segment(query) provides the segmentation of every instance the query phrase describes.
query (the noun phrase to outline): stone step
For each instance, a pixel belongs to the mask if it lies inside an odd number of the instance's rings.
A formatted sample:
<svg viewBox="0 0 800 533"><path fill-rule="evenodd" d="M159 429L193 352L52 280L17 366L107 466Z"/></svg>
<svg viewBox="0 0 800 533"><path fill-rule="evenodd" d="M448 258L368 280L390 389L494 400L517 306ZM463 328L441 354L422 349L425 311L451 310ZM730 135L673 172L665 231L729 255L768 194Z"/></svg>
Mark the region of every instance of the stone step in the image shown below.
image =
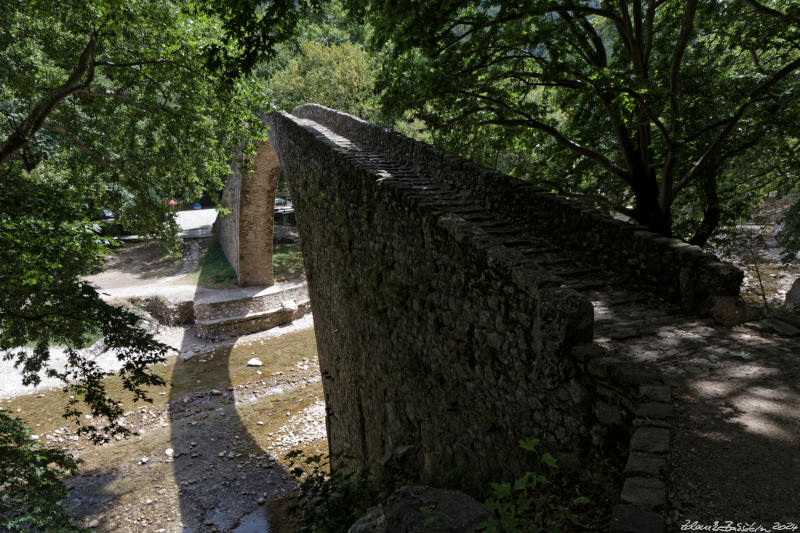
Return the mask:
<svg viewBox="0 0 800 533"><path fill-rule="evenodd" d="M196 322L205 321L211 321L228 317L243 316L281 307L282 302L291 301L299 302L309 300L307 286L304 282L299 284L289 285L274 285L254 294L243 297L228 299L209 299L199 298L194 301L194 316Z"/></svg>
<svg viewBox="0 0 800 533"><path fill-rule="evenodd" d="M196 330L198 337L215 340L228 337L244 335L261 331L289 323L303 316L311 311L310 300L306 299L298 302L291 300L285 301L279 306L265 310L236 315L232 315L215 318L199 319L195 321Z"/></svg>

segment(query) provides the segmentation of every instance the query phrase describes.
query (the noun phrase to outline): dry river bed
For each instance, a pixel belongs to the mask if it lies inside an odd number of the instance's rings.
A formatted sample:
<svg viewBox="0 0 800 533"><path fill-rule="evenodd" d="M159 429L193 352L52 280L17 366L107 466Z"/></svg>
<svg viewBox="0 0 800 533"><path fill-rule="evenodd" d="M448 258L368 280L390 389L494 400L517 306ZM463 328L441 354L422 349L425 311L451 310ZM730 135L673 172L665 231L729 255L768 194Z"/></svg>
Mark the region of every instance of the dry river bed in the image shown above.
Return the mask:
<svg viewBox="0 0 800 533"><path fill-rule="evenodd" d="M23 417L43 444L65 447L82 461L79 474L69 479L72 491L67 505L72 513L83 518L85 524L100 532L214 532L261 533L269 531L267 506L293 487L284 455L295 447L313 453L326 453L324 407L313 327L280 335L249 337L245 343L204 351L203 347L188 361L174 355L155 370L167 382L166 386L149 390L153 403L134 403L122 392L118 378L108 378L109 393L125 400L125 424L134 435L98 446L75 434L75 429L61 417L68 394L58 389L0 401L0 408ZM248 360L258 358L263 366L248 366Z"/></svg>

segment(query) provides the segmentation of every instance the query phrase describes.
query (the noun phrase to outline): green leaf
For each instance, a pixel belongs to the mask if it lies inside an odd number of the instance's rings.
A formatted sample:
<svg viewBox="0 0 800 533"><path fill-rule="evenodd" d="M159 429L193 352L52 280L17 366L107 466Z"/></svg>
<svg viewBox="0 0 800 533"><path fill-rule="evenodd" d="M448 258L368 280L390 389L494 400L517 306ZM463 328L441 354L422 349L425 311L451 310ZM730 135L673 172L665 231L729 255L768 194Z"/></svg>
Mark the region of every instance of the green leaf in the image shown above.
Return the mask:
<svg viewBox="0 0 800 533"><path fill-rule="evenodd" d="M532 452L536 452L539 443L539 439L534 438L530 438L524 439L519 441L519 446L525 450Z"/></svg>
<svg viewBox="0 0 800 533"><path fill-rule="evenodd" d="M548 453L544 453L541 458L541 462L553 468L557 468L557 460L551 455Z"/></svg>

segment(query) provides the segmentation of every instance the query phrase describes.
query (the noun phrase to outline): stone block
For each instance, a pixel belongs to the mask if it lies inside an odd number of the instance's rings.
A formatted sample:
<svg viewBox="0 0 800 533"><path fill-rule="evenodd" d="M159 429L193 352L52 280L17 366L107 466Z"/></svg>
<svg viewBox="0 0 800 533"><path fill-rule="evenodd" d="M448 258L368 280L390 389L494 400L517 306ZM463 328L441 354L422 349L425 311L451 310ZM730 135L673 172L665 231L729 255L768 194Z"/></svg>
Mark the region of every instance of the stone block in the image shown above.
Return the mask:
<svg viewBox="0 0 800 533"><path fill-rule="evenodd" d="M635 413L637 417L660 419L667 419L672 417L672 407L671 403L659 402L652 402L650 403L644 403L639 405Z"/></svg>
<svg viewBox="0 0 800 533"><path fill-rule="evenodd" d="M664 428L668 430L672 427L668 421L648 418L637 418L633 420L633 428L646 427Z"/></svg>
<svg viewBox="0 0 800 533"><path fill-rule="evenodd" d="M652 456L634 452L630 454L624 470L626 474L640 475L648 477L659 477L665 472L667 464L666 457Z"/></svg>
<svg viewBox="0 0 800 533"><path fill-rule="evenodd" d="M668 429L649 427L640 427L634 433L631 439L631 451L655 453L666 453L669 449L669 443L670 433Z"/></svg>
<svg viewBox="0 0 800 533"><path fill-rule="evenodd" d="M611 405L602 401L597 401L593 407L593 412L598 421L602 424L608 426L622 426L624 419L623 414L619 407Z"/></svg>
<svg viewBox="0 0 800 533"><path fill-rule="evenodd" d="M621 359L610 357L604 357L600 358L594 358L589 360L587 364L587 371L591 374L597 377L603 378L608 376L610 372L615 366L624 363Z"/></svg>
<svg viewBox="0 0 800 533"><path fill-rule="evenodd" d="M644 400L659 402L671 402L671 390L669 386L665 385L644 385L639 388L640 397Z"/></svg>
<svg viewBox="0 0 800 533"><path fill-rule="evenodd" d="M710 314L714 320L726 327L730 327L741 324L746 320L747 316L746 306L743 300L737 296L712 296L710 300Z"/></svg>
<svg viewBox="0 0 800 533"><path fill-rule="evenodd" d="M652 370L645 368L638 364L631 362L624 362L624 363L616 365L609 369L609 375L612 379L621 384L637 386L658 382L660 380L660 376Z"/></svg>
<svg viewBox="0 0 800 533"><path fill-rule="evenodd" d="M592 343L583 343L574 346L571 351L572 356L580 362L584 364L593 359L604 357L607 353L604 349L597 345Z"/></svg>
<svg viewBox="0 0 800 533"><path fill-rule="evenodd" d="M627 505L622 504L614 506L612 511L612 515L609 533L664 533L665 529L665 520L660 514L650 511L644 510L634 505Z"/></svg>
<svg viewBox="0 0 800 533"><path fill-rule="evenodd" d="M621 494L621 498L623 502L632 504L650 509L661 507L665 504L665 485L661 480L657 479L641 477L632 477L625 480Z"/></svg>

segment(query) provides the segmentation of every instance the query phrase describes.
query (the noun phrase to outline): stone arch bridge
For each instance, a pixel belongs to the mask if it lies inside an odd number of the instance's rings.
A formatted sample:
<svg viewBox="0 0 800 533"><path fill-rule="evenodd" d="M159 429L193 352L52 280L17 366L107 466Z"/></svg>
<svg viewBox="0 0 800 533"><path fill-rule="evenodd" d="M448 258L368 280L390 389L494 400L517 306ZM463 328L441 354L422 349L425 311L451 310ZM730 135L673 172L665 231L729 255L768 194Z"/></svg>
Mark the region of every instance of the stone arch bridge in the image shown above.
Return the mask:
<svg viewBox="0 0 800 533"><path fill-rule="evenodd" d="M253 172L243 180L234 176L225 193L234 214L223 221L223 246L243 283L271 283L271 212L280 166L287 176L295 208L312 307L325 394L330 448L354 457L356 466L367 466L383 484L419 483L455 487L480 496L492 480L507 479L529 469L531 458L516 445L520 439L537 435L545 449L556 452L565 468L579 468L583 456L599 447L627 457L626 478L614 519L618 529L644 524L640 531L657 531L664 526L658 510L663 509L672 412L670 385L685 385L692 376L691 365L674 365L667 349L649 349L653 344L674 349L677 332L713 331L715 322L730 326L742 321L743 306L739 294L742 272L700 249L583 207L525 183L349 115L315 105L302 105L291 113L269 113L270 142L260 145Z"/></svg>

